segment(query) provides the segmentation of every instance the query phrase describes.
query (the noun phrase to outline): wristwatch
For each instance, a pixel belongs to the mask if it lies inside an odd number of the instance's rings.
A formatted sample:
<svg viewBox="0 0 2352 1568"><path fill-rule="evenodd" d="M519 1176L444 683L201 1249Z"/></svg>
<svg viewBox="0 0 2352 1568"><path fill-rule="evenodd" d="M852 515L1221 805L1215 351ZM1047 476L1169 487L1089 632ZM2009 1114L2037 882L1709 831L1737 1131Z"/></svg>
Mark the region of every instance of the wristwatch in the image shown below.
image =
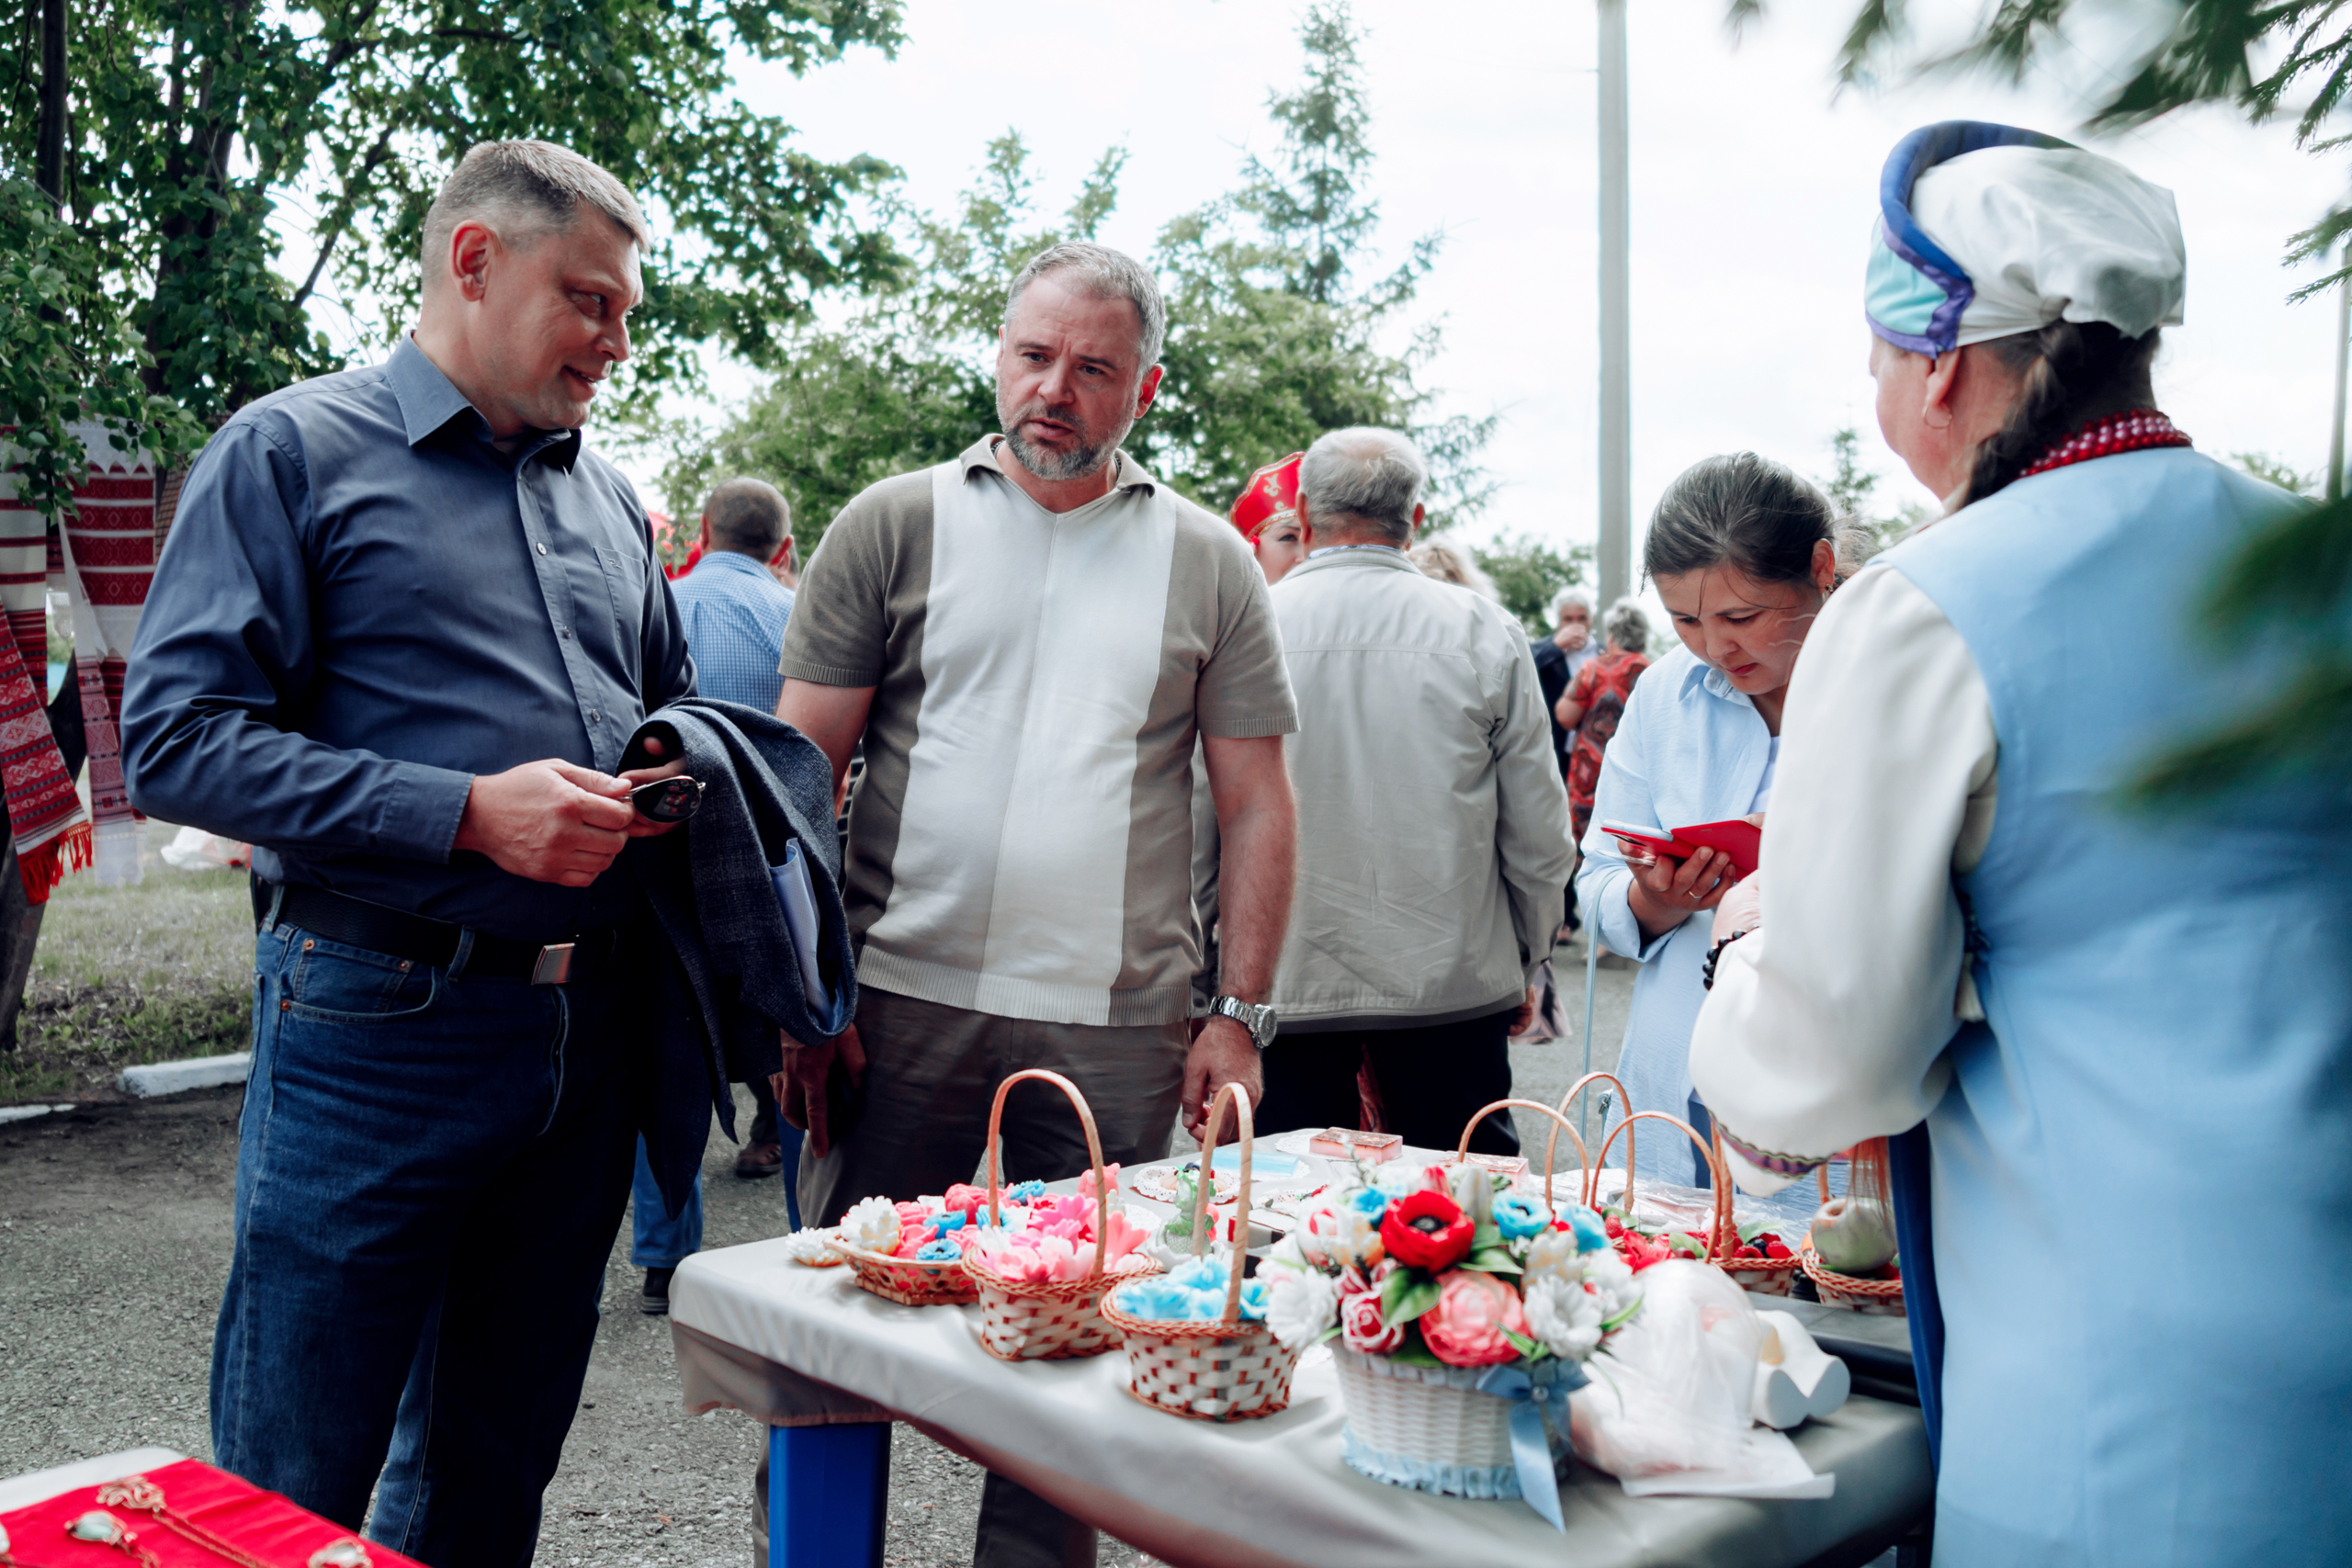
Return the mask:
<svg viewBox="0 0 2352 1568"><path fill-rule="evenodd" d="M1257 1046L1262 1051L1273 1042L1277 1025L1276 1010L1270 1004L1248 1004L1232 996L1219 995L1210 1005L1210 1013L1230 1018L1241 1023L1250 1033Z"/></svg>

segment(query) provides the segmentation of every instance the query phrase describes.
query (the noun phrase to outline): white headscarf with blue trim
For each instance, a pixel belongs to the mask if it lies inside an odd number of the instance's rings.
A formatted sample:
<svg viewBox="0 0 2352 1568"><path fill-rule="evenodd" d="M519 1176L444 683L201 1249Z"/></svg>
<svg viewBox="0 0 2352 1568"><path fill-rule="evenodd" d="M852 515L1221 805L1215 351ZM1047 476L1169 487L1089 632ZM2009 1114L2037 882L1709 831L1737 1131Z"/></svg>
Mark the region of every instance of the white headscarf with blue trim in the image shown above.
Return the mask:
<svg viewBox="0 0 2352 1568"><path fill-rule="evenodd" d="M1935 356L1979 341L2034 331L2059 320L2109 322L2130 338L2183 321L2185 249L2173 194L2139 177L2120 164L2036 131L1972 121L1948 121L1916 130L1898 144L1885 164L1866 285L1866 314L1875 333L1898 347Z"/></svg>

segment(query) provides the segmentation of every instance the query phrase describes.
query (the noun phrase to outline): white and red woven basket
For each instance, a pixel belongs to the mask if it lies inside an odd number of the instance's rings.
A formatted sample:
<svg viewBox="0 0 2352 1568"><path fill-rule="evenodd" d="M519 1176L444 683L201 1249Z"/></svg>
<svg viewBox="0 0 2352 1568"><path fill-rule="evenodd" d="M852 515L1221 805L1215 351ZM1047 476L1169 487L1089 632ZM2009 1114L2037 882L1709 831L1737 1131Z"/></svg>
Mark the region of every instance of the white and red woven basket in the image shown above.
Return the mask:
<svg viewBox="0 0 2352 1568"><path fill-rule="evenodd" d="M1873 1315L1906 1315L1901 1279L1871 1279L1848 1275L1827 1269L1809 1241L1799 1251L1799 1260L1823 1303Z"/></svg>
<svg viewBox="0 0 2352 1568"><path fill-rule="evenodd" d="M848 1262L861 1289L909 1306L963 1305L975 1301L978 1291L969 1277L963 1272L959 1259L926 1263L908 1258L878 1254L853 1245L836 1236L827 1242L832 1250Z"/></svg>
<svg viewBox="0 0 2352 1568"><path fill-rule="evenodd" d="M1114 1285L1158 1270L1157 1266L1133 1272L1106 1274L1102 1252L1109 1235L1109 1186L1096 1123L1081 1091L1067 1077L1045 1069L1027 1069L1007 1077L999 1087L992 1105L988 1134L989 1214L992 1227L1000 1219L999 1131L1008 1092L1017 1082L1034 1078L1060 1088L1077 1111L1086 1139L1097 1195L1097 1247L1092 1270L1082 1280L1040 1282L1013 1280L998 1274L968 1253L959 1264L976 1289L981 1308L980 1342L988 1352L1003 1360L1071 1359L1096 1355L1117 1345L1121 1335L1101 1314L1102 1296Z"/></svg>
<svg viewBox="0 0 2352 1568"><path fill-rule="evenodd" d="M1353 1470L1388 1483L1441 1494L1484 1499L1510 1499L1521 1496L1510 1430L1511 1401L1476 1387L1488 1368L1422 1367L1354 1350L1341 1343L1332 1347L1346 1417L1341 1457ZM1457 1147L1456 1163L1464 1159L1471 1133L1496 1111L1521 1107L1552 1117L1556 1124L1544 1161L1547 1201L1558 1133L1566 1130L1582 1157L1585 1146L1561 1111L1536 1101L1507 1098L1483 1108L1472 1117ZM1583 1382L1581 1369L1551 1362L1544 1376ZM1554 1458L1566 1451L1566 1435L1546 1425Z"/></svg>
<svg viewBox="0 0 2352 1568"><path fill-rule="evenodd" d="M1237 1235L1230 1255L1230 1274L1224 1313L1219 1319L1184 1322L1137 1319L1119 1310L1114 1297L1103 1298L1101 1315L1122 1333L1130 1366L1130 1393L1145 1404L1187 1418L1228 1421L1269 1416L1286 1408L1300 1351L1284 1347L1263 1324L1240 1317L1239 1298L1245 1263L1245 1233ZM1229 1083L1218 1090L1202 1141L1204 1178L1208 1172L1228 1104L1235 1110L1239 1138L1238 1232L1245 1227L1250 1211L1252 1129L1249 1100ZM1204 1179L1196 1184L1193 1233L1193 1257L1204 1256L1211 1229L1206 1210L1210 1183Z"/></svg>

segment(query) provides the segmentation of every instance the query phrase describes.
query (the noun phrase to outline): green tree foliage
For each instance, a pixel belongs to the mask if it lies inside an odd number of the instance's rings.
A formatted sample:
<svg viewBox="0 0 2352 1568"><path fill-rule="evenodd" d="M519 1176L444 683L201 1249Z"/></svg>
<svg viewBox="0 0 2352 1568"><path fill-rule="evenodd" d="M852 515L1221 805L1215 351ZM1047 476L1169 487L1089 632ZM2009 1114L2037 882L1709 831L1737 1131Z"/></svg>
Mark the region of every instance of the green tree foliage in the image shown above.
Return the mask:
<svg viewBox="0 0 2352 1568"><path fill-rule="evenodd" d="M1472 558L1495 583L1505 607L1520 619L1532 636L1549 635L1557 628L1551 611L1552 600L1560 589L1587 581L1595 550L1589 544L1575 544L1563 552L1544 540L1521 534L1501 537L1486 547L1472 547Z"/></svg>
<svg viewBox="0 0 2352 1568"><path fill-rule="evenodd" d="M1928 509L1915 502L1906 502L1889 509L1877 492L1883 477L1862 462L1860 433L1855 426L1844 426L1832 436L1833 470L1829 477L1817 481L1838 513L1873 531L1882 548L1893 545L1927 519Z"/></svg>
<svg viewBox="0 0 2352 1568"><path fill-rule="evenodd" d="M1351 282L1378 217L1363 195L1372 161L1353 25L1343 4L1311 7L1300 28L1307 62L1294 89L1269 97L1281 144L1267 159L1246 159L1237 192L1164 226L1150 258L1167 298L1170 324L1160 393L1127 444L1142 461L1203 505L1222 513L1253 470L1332 429L1363 423L1410 429L1432 464L1431 526L1442 528L1484 505L1490 488L1476 460L1495 421L1431 417L1432 394L1416 378L1439 344L1434 327L1406 334L1400 321L1438 254L1436 236L1419 240L1398 269L1360 288ZM797 539L809 549L843 502L876 479L950 457L994 424L993 342L1009 281L1030 256L1060 238L1091 238L1115 207L1123 151L1105 152L1057 222L1040 223L1025 144L1011 131L992 143L977 185L947 218L899 209L894 220L914 262L895 287L874 295L846 323L797 332L777 377L717 434L677 433L662 488L673 510L691 516L714 480L734 473L768 478L793 501Z"/></svg>
<svg viewBox="0 0 2352 1568"><path fill-rule="evenodd" d="M1860 0L1837 66L1841 82L1868 84L1899 73L1984 70L2016 82L2051 54L2075 55L2077 73L2116 84L2091 107L2090 130L2124 130L2199 104L2230 104L2256 124L2293 109L2296 145L2312 153L2332 153L2352 144L2344 116L2352 107L2352 0L2127 0L2148 30L2115 28L2116 0L2009 0L1990 7L1970 40L1944 55L1920 59L1908 42L1909 0ZM2142 805L2178 806L2287 776L2319 776L2352 796L2352 499L2293 510L2252 537L2222 569L2206 608L2206 627L2217 649L2285 648L2288 671L2245 718L2154 763L2130 793ZM2352 202L2342 202L2289 241L2290 263L2326 256L2352 237ZM2333 286L2352 288L2352 243L2346 243L2344 265L2290 296L2305 299ZM2153 37L2135 58L2098 58L2099 38ZM1729 0L1727 14L1735 28L1765 12L1765 0ZM2072 34L2068 23L2097 9L2108 27ZM2239 463L2266 479L2298 475L2260 472L2244 454Z"/></svg>
<svg viewBox="0 0 2352 1568"><path fill-rule="evenodd" d="M141 420L164 448L185 450L209 423L265 391L341 363L307 319L310 300L332 281L388 305L387 343L413 303L421 220L437 182L468 145L485 139L543 136L597 160L641 194L665 236L647 265L648 302L636 320L638 390L694 375L693 344L714 338L754 363L774 363L779 328L808 316L814 293L892 274L897 257L886 237L850 221L850 204L891 172L869 157L826 164L794 149L790 126L745 108L731 96L736 62L743 54L803 71L860 43L892 49L899 39L899 0L332 0L263 6L253 0L74 0L69 77L72 124L60 214L44 230L28 194L41 81L37 4L0 32L0 254L43 254L33 317L50 329L28 333L12 314L6 345L62 373L51 401L31 397L18 374L0 379L0 418L62 445L62 409ZM284 266L286 231L303 231L311 258L299 277ZM21 314L32 298L12 270L6 309ZM127 380L148 400L132 409Z"/></svg>
<svg viewBox="0 0 2352 1568"><path fill-rule="evenodd" d="M951 219L895 209L913 260L900 283L867 298L843 325L807 329L795 336L774 378L715 435L676 431L662 485L670 509L682 519L698 515L702 497L723 477L752 474L775 483L792 503L794 535L804 561L842 504L881 478L947 460L996 423L992 344L1009 282L1031 254L1064 239L1091 239L1113 208L1123 151L1106 151L1058 223L1035 224L1036 197L1025 143L1011 131L990 143L981 175ZM673 553L682 557L695 530L673 530Z"/></svg>
<svg viewBox="0 0 2352 1568"><path fill-rule="evenodd" d="M2316 497L2323 489L2324 476L2297 469L2290 463L2270 454L2256 452L2240 452L2231 455L2230 462L2245 473L2301 497Z"/></svg>

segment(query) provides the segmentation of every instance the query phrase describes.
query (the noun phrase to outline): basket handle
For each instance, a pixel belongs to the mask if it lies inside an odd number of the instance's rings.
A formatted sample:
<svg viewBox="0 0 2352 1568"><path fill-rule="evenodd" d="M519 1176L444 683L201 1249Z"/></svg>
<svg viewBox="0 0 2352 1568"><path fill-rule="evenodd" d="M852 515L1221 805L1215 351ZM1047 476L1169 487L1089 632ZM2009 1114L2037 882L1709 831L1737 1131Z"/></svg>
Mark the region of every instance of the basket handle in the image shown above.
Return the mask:
<svg viewBox="0 0 2352 1568"><path fill-rule="evenodd" d="M1714 1212L1709 1247L1710 1259L1719 1262L1732 1254L1725 1243L1725 1235L1735 1234L1728 1175L1716 1150L1688 1123L1664 1111L1640 1111L1632 1112L1606 1135L1602 1142L1599 1163L1605 1164L1611 1142L1621 1134L1626 1134L1627 1162L1623 1201L1627 1214L1632 1213L1634 1185L1633 1139L1629 1130L1634 1122L1645 1119L1657 1120L1683 1132L1706 1160L1710 1170Z"/></svg>
<svg viewBox="0 0 2352 1568"><path fill-rule="evenodd" d="M1489 1113L1506 1108L1525 1108L1551 1117L1555 1124L1547 1145L1544 1171L1544 1200L1548 1214L1552 1205L1553 1153L1555 1149L1559 1134L1565 1130L1576 1145L1580 1161L1589 1163L1589 1157L1580 1137L1561 1111L1532 1100L1510 1098L1493 1102L1474 1114L1465 1126L1457 1148L1455 1165L1466 1163L1467 1145L1472 1134Z"/></svg>
<svg viewBox="0 0 2352 1568"><path fill-rule="evenodd" d="M1001 1224L999 1206L1000 1171L999 1138L1001 1114L1011 1088L1027 1078L1049 1083L1064 1092L1077 1112L1085 1136L1097 1189L1098 1222L1094 1260L1089 1281L1098 1280L1103 1276L1108 1242L1108 1180L1096 1123L1084 1096L1071 1080L1051 1070L1035 1068L1018 1071L1001 1081L992 1102L987 1134L988 1194L991 1229Z"/></svg>
<svg viewBox="0 0 2352 1568"><path fill-rule="evenodd" d="M1229 1081L1219 1088L1200 1142L1203 1156L1199 1179L1196 1182L1193 1246L1194 1258L1204 1257L1208 1238L1208 1201L1214 1187L1214 1158L1227 1103L1235 1108L1238 1142L1238 1186L1227 1298L1220 1326L1238 1329L1239 1325L1238 1300L1242 1284L1250 1202L1253 1126L1250 1099L1238 1085Z"/></svg>
<svg viewBox="0 0 2352 1568"><path fill-rule="evenodd" d="M1572 1104L1584 1090L1596 1082L1604 1081L1614 1087L1620 1104L1630 1107L1630 1100L1622 1081L1607 1071L1587 1073L1573 1084L1563 1097L1558 1108L1564 1118ZM1588 1158L1584 1164L1581 1201L1588 1208L1597 1207L1599 1167ZM1558 1134L1555 1127L1546 1155L1548 1169ZM1633 1151L1633 1134L1627 1133L1629 1159ZM1577 1143L1580 1156L1584 1149L1579 1136Z"/></svg>

